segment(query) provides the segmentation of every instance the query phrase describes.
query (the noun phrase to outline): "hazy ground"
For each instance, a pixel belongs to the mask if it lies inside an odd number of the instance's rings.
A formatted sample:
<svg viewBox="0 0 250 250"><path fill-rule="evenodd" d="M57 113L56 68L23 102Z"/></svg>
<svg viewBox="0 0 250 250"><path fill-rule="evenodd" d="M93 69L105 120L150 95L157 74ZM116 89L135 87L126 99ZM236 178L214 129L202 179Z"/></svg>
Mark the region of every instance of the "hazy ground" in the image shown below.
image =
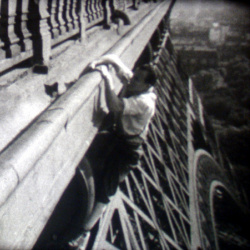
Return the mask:
<svg viewBox="0 0 250 250"><path fill-rule="evenodd" d="M249 81L250 77L250 71L249 50L242 52L242 45L250 44L250 35L245 35L250 33L250 7L242 1L177 1L171 16L171 27L173 34L177 33L181 30L188 32L190 29L208 31L214 22L229 26L231 37L236 36L234 49L235 51L231 57L226 60L224 59L220 61L218 67L211 69L206 69L195 73L193 77L194 82L203 100L204 105L216 130L222 148L227 152L230 159L235 166L239 177L250 198L250 186L249 184L250 172L250 85ZM202 41L209 39L205 37L199 37ZM193 43L199 43L198 39Z"/></svg>
<svg viewBox="0 0 250 250"><path fill-rule="evenodd" d="M193 22L194 25L201 26L204 24L205 20L215 22L221 21L225 21L226 19L230 19L230 22L233 24L240 21L247 22L249 23L249 8L250 4L244 4L248 1L227 1L213 0L215 1L209 0L188 0L190 1L182 0L177 0L171 14L171 23L180 22L184 24Z"/></svg>

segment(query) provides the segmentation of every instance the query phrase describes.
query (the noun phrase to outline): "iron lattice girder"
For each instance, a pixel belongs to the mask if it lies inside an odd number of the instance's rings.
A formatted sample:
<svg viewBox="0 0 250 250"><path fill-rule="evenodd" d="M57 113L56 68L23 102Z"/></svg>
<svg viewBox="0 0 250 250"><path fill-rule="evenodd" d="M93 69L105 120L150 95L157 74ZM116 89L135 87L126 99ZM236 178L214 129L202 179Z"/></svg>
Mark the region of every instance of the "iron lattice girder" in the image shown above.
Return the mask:
<svg viewBox="0 0 250 250"><path fill-rule="evenodd" d="M174 249L191 248L190 230L189 190L187 140L187 136L186 91L187 90L178 73L176 66L176 62L165 48L162 48L155 60L155 66L158 70L159 76L157 89L158 97L156 114L150 126L148 141L144 147L144 154L141 161L141 166L139 166L126 177L125 183L121 184L120 189L115 196L100 221L98 234L94 245L98 250L99 242L107 241L118 248L137 249L146 249L152 246L157 249ZM114 236L115 215L118 210L120 223L122 230ZM118 236L121 242L116 242Z"/></svg>

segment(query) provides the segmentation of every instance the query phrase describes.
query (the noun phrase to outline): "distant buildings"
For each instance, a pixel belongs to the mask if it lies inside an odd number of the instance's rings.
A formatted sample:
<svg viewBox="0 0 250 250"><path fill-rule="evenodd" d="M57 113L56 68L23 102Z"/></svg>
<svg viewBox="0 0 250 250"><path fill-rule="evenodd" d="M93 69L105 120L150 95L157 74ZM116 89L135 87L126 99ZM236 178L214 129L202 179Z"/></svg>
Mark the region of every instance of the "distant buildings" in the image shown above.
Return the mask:
<svg viewBox="0 0 250 250"><path fill-rule="evenodd" d="M192 74L198 70L217 67L219 61L225 61L237 54L243 54L249 57L250 39L250 35L249 22L240 11L235 13L234 15L232 6L224 12L222 8L220 11L211 10L210 12L205 8L201 7L198 11L198 15L191 21L184 18L172 19L171 24L172 36L175 47L178 52L184 67L188 74ZM194 6L194 7L196 12L198 8ZM240 15L240 18L239 18L235 15Z"/></svg>

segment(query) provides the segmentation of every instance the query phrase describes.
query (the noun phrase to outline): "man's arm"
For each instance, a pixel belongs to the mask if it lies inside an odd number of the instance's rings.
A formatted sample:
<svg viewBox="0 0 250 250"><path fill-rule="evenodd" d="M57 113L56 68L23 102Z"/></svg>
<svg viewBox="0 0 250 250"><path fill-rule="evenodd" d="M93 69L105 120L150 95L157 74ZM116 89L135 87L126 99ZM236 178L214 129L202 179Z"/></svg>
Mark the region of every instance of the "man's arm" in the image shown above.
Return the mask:
<svg viewBox="0 0 250 250"><path fill-rule="evenodd" d="M89 65L91 67L89 68L95 69L97 66L105 64L107 65L110 64L114 67L119 78L122 80L125 78L126 81L129 81L133 76L133 72L123 63L119 57L113 54L109 54L101 57L101 58L94 61Z"/></svg>
<svg viewBox="0 0 250 250"><path fill-rule="evenodd" d="M113 89L114 89L112 76L111 75L108 70L106 66L101 66L97 69L101 72L103 79L104 77L105 85L105 96L108 108L110 112L119 113L123 112L124 107L124 103L123 102L115 93Z"/></svg>

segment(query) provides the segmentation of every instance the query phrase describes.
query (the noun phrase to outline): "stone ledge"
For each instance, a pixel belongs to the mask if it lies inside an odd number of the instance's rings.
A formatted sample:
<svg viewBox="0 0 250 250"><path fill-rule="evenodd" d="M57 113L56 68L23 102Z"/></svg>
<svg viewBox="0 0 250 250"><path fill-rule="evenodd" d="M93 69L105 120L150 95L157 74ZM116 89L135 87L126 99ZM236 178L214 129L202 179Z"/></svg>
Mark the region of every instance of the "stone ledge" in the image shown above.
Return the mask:
<svg viewBox="0 0 250 250"><path fill-rule="evenodd" d="M0 151L4 149L8 144L12 140L31 122L55 100L55 96L49 96L45 91L45 85L52 85L57 83L57 95L62 95L79 77L83 70L88 64L91 61L103 54L108 50L113 47L115 43L146 15L150 10L157 6L156 4L144 4L140 10L135 12L130 10L129 15L133 24L129 26L123 26L119 28L120 35L117 35L117 26L112 26L110 30L104 30L101 26L97 26L86 32L86 40L82 43L78 41L69 41L55 48L52 52L52 58L49 65L49 72L45 75L41 75L32 73L31 69L16 69L6 75L1 77L0 82L0 132Z"/></svg>

